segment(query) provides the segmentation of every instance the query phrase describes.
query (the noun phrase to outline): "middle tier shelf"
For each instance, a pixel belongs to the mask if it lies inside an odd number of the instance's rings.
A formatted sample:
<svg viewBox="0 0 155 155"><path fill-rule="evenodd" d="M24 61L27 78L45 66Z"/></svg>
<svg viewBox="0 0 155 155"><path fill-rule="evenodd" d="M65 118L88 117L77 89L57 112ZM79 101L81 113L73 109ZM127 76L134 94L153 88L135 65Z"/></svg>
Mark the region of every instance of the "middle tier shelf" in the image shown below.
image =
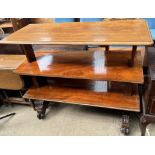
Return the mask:
<svg viewBox="0 0 155 155"><path fill-rule="evenodd" d="M37 52L35 53L37 60L31 63L30 63L26 61L17 68L16 72L21 75L39 76L50 77L59 77L64 78L83 79L101 80L112 81L125 82L134 83L143 83L143 77L141 50L138 50L135 57L134 67L131 67L128 65L131 58L131 49L125 49L121 50L115 49L113 49L107 52L99 50L89 51L72 51L68 52L64 51L60 51L54 52L56 51Z"/></svg>

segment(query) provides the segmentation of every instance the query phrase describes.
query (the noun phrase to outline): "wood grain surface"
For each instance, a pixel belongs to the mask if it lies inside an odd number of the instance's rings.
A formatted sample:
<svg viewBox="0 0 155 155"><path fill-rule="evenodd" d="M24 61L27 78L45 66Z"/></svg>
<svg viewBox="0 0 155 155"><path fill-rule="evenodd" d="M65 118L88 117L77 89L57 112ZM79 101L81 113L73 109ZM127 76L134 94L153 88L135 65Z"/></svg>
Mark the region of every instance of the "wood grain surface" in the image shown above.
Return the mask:
<svg viewBox="0 0 155 155"><path fill-rule="evenodd" d="M105 81L80 80L76 79L66 79L57 78L53 79L49 79L52 81L50 81L51 85L46 85L36 88L31 88L25 93L24 98L50 101L66 103L77 104L92 106L99 107L109 108L122 110L133 111L140 111L139 95L137 93L137 88L135 84L133 87L129 87L132 85L123 83L111 82L109 84ZM133 94L130 92L134 90Z"/></svg>
<svg viewBox="0 0 155 155"><path fill-rule="evenodd" d="M23 60L27 60L26 59L25 55L11 55L3 54L1 55L0 56L0 70L14 70L25 61Z"/></svg>
<svg viewBox="0 0 155 155"><path fill-rule="evenodd" d="M140 50L139 52L138 50L136 56L135 60L135 64L133 67L129 67L128 64L129 60L131 56L131 52L130 48L128 49L120 50L116 48L109 51L108 52L104 51L97 50L93 51L74 51L70 52L56 51L49 51L36 53L37 61L31 62L33 63L28 63L27 60L23 63L16 69L16 73L23 75L25 75L51 77L73 78L84 79L104 80L113 81L127 82L136 83L143 83L143 82L142 59Z"/></svg>
<svg viewBox="0 0 155 155"><path fill-rule="evenodd" d="M149 45L153 44L153 41L151 35L149 31L148 26L144 20L136 19L138 20L121 20L123 21L117 20L112 21L96 22L83 22L59 23L35 24L31 24L12 34L1 41L0 42L0 43L11 44L51 44L74 45Z"/></svg>

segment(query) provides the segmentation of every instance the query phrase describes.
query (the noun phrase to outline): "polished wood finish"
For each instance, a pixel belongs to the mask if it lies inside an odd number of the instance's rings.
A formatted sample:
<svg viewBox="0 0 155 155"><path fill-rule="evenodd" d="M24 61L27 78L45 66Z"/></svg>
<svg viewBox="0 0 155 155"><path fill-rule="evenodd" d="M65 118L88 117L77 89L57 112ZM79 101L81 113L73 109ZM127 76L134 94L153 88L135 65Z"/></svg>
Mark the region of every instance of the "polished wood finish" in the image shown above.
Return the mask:
<svg viewBox="0 0 155 155"><path fill-rule="evenodd" d="M12 21L14 31L17 31L24 27L32 22L31 19L32 18L11 18L11 23ZM34 54L33 48L32 45L19 45L21 50L22 50L23 54L25 53L28 61L31 62L36 60Z"/></svg>
<svg viewBox="0 0 155 155"><path fill-rule="evenodd" d="M1 56L0 54L0 70L14 70L25 61L23 60L27 60L26 59L25 55L6 55L2 54Z"/></svg>
<svg viewBox="0 0 155 155"><path fill-rule="evenodd" d="M65 103L78 104L92 106L108 108L123 110L131 111L135 111L139 112L140 110L139 96L137 92L137 88L135 84L134 89L134 93L135 94L131 95L131 88L129 84L120 83L112 82L111 81L109 85L106 81L94 81L88 80L66 79L62 79L57 78L53 79L49 79L51 84L52 85L47 85L36 88L37 87L31 88L29 89L24 96L24 98L40 100L59 102Z"/></svg>
<svg viewBox="0 0 155 155"><path fill-rule="evenodd" d="M136 54L135 65L134 67L129 67L128 64L128 59L129 61L131 55L131 51L130 48L129 48L122 50L113 48L107 52L102 50L102 51L97 50L95 51L73 51L69 52L57 51L49 51L36 53L37 59L37 61L30 63L26 61L22 64L16 69L16 73L23 75L39 76L52 77L72 78L85 79L104 80L113 81L127 82L136 83L143 83L143 78L142 61L141 54L140 50L144 50L143 49L139 49Z"/></svg>
<svg viewBox="0 0 155 155"><path fill-rule="evenodd" d="M93 22L77 22L67 23L39 24L31 24L12 34L6 38L1 41L1 43L10 44L8 43L17 44L56 44L79 45L149 45L153 44L153 41L147 25L145 21L138 19L140 20L115 21Z"/></svg>

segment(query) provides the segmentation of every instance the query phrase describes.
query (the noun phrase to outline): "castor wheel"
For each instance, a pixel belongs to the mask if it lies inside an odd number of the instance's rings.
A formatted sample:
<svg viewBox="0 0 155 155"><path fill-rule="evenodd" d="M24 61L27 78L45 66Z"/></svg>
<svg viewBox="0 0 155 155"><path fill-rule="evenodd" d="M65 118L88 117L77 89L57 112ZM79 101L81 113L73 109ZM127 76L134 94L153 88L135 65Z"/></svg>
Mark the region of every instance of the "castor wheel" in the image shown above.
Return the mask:
<svg viewBox="0 0 155 155"><path fill-rule="evenodd" d="M127 115L123 115L122 118L122 124L121 131L124 135L128 135L129 133L129 116Z"/></svg>
<svg viewBox="0 0 155 155"><path fill-rule="evenodd" d="M39 120L41 119L44 119L45 118L45 114L41 113L39 113L38 112L37 117Z"/></svg>

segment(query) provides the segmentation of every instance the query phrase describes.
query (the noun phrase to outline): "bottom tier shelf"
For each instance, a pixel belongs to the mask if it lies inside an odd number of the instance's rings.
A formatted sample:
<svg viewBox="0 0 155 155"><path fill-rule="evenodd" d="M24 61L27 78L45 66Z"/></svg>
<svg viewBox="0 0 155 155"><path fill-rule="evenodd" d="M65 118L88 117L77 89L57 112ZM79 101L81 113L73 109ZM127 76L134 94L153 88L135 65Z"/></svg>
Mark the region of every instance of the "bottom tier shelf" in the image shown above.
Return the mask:
<svg viewBox="0 0 155 155"><path fill-rule="evenodd" d="M38 88L33 87L31 88L25 93L24 98L40 100L51 101L58 102L75 104L92 106L99 107L114 109L139 112L140 110L140 104L139 97L136 85L132 86L134 85L123 83L111 82L109 83L105 81L100 81L78 80L71 80L71 82L67 82L70 80L64 80L60 79L55 81L52 81L51 84L50 84L38 87Z"/></svg>

